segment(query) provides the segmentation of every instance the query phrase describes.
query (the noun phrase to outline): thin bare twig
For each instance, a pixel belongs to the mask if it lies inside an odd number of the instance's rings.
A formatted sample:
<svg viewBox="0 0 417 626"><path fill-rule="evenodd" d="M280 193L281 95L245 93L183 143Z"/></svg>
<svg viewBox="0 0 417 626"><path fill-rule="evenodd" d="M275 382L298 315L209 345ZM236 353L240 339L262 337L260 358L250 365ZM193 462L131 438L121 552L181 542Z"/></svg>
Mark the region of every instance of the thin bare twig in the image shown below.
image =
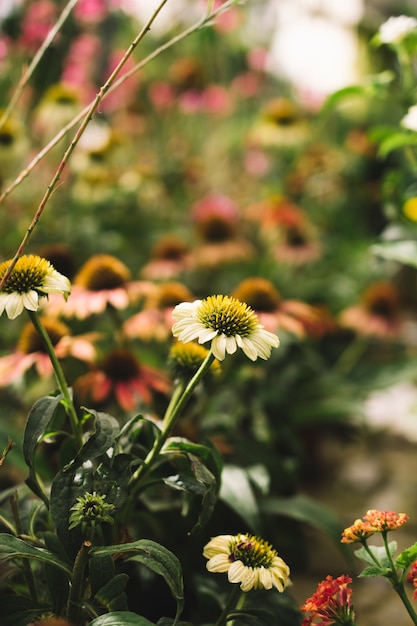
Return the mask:
<svg viewBox="0 0 417 626"><path fill-rule="evenodd" d="M47 203L58 183L63 170L84 131L102 100L119 87L129 78L148 63L164 51L175 44L209 23L217 16L224 12L232 5L236 4L236 0L229 0L212 13L209 8L205 15L190 27L180 33L158 48L118 79L118 75L135 48L150 28L151 25L168 0L163 0L146 24L132 43L119 63L107 81L100 89L95 99L88 105L66 126L58 133L21 173L18 177L3 193L0 197L0 203L23 181L40 161L81 119L83 120L55 173L27 230L7 270L0 281L0 291L8 279L17 261L22 254L44 210ZM208 6L212 7L210 1Z"/></svg>
<svg viewBox="0 0 417 626"><path fill-rule="evenodd" d="M23 74L9 103L2 115L0 119L0 129L2 128L11 114L20 98L34 71L38 65L44 54L58 33L78 1L79 0L69 0L53 27L51 28L42 44L36 53L26 70Z"/></svg>
<svg viewBox="0 0 417 626"><path fill-rule="evenodd" d="M213 12L209 11L193 25L172 38L167 42L156 49L140 62L135 65L112 85L103 96L103 99L115 91L127 80L160 54L199 29L206 25L219 15L224 12L234 4L236 4L236 0L229 0ZM19 174L15 180L0 194L0 204L22 183L42 160L69 132L86 114L93 103L91 102L81 111L51 139L49 143L45 146Z"/></svg>

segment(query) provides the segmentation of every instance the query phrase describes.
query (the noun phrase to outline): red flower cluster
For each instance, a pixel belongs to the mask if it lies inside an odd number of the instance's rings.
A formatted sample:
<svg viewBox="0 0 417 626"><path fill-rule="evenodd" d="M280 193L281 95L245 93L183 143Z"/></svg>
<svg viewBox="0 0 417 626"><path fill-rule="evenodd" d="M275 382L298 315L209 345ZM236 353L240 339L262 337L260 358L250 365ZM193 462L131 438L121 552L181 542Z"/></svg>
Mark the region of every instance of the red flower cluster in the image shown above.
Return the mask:
<svg viewBox="0 0 417 626"><path fill-rule="evenodd" d="M301 611L310 615L305 617L301 626L308 626L315 624L322 626L330 626L334 624L350 626L354 626L354 614L353 607L350 600L353 590L347 586L353 581L349 576L342 575L334 579L329 575L323 581L319 583L315 593L301 606Z"/></svg>
<svg viewBox="0 0 417 626"><path fill-rule="evenodd" d="M417 601L417 561L414 561L410 567L409 571L408 572L406 580L414 586L413 599Z"/></svg>
<svg viewBox="0 0 417 626"><path fill-rule="evenodd" d="M373 509L367 511L363 518L355 520L354 524L344 530L342 534L341 543L352 543L360 541L368 537L377 532L386 532L398 529L409 520L409 516L404 513L397 513L389 511L382 511Z"/></svg>

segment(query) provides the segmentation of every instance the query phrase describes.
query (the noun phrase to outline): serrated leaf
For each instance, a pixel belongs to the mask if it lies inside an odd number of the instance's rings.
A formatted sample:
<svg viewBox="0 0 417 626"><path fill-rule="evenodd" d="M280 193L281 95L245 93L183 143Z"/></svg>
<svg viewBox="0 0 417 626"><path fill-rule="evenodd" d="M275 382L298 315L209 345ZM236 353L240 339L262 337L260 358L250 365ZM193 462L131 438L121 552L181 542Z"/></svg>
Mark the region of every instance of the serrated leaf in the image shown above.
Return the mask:
<svg viewBox="0 0 417 626"><path fill-rule="evenodd" d="M366 567L359 575L359 577L388 577L392 573L390 569L389 568L379 567L375 565L373 565Z"/></svg>
<svg viewBox="0 0 417 626"><path fill-rule="evenodd" d="M402 552L398 556L395 562L396 566L404 570L408 568L417 558L417 542L407 548Z"/></svg>
<svg viewBox="0 0 417 626"><path fill-rule="evenodd" d="M154 623L141 616L129 611L118 611L108 614L102 615L90 622L88 626L156 626Z"/></svg>
<svg viewBox="0 0 417 626"><path fill-rule="evenodd" d="M402 241L392 241L371 245L371 252L377 256L390 260L396 261L400 263L414 267L417 267L417 241L411 240L406 240Z"/></svg>
<svg viewBox="0 0 417 626"><path fill-rule="evenodd" d="M153 541L143 539L137 541L118 545L94 547L91 551L92 556L112 555L116 553L120 553L129 555L130 559L141 563L157 574L163 577L169 587L174 598L177 604L177 610L176 617L178 617L182 611L184 603L184 591L181 565L177 557L165 547Z"/></svg>
<svg viewBox="0 0 417 626"><path fill-rule="evenodd" d="M262 534L261 518L254 492L248 473L244 468L232 465L225 465L222 472L221 487L220 486L219 498L241 517L246 523L255 533Z"/></svg>
<svg viewBox="0 0 417 626"><path fill-rule="evenodd" d="M364 561L372 566L376 566L376 560L380 565L382 567L387 569L390 565L390 561L384 546L368 545L368 550L363 546L354 552L355 556L360 559ZM388 544L388 547L391 557L393 556L397 548L397 542L393 541Z"/></svg>
<svg viewBox="0 0 417 626"><path fill-rule="evenodd" d="M37 560L55 567L66 573L68 577L71 577L72 571L66 562L62 560L48 550L31 545L20 539L11 535L4 533L0 533L0 560L7 560L15 558L24 558Z"/></svg>

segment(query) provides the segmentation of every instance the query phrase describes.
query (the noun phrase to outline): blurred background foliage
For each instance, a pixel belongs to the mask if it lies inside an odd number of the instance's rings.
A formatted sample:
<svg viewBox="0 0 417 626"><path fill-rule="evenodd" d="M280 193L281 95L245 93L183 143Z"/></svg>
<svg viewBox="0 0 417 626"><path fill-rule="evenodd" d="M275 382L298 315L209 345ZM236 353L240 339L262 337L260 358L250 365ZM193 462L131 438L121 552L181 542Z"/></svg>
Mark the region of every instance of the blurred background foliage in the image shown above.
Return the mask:
<svg viewBox="0 0 417 626"><path fill-rule="evenodd" d="M109 305L97 314L85 314L82 299L73 318L59 312L73 335L100 331L96 357L86 362L70 356L63 361L67 378L86 403L93 388L91 374L101 370L114 349L130 349L139 366L168 374L169 310L179 302L218 293L235 295L252 306L265 324L279 334L282 345L267 362L252 364L238 354L224 361L222 372L197 393L176 433L197 442L211 440L225 461L221 499L202 534L187 536L195 521L192 503L159 491L147 509L138 511L137 533L155 539L176 552L197 589L204 570L200 548L212 534L240 532L243 526L268 538L295 572L306 569L305 525L310 523L338 541L341 527L336 515L307 496L311 487L335 470L322 450L332 441L341 446L368 431L364 402L372 391L416 377L416 271L412 253L405 264L374 253L374 244L416 240L417 212L410 201L417 199L414 146L380 152L379 140L392 133L415 100L414 82L408 87L393 51L368 44L389 9L385 8L355 25L366 75L359 90L339 92L328 100L299 93L291 82L268 70L268 42L256 36L256 16L266 2L237 4L209 27L201 29L156 57L103 101L75 151L30 241L29 251L49 258L56 268L76 283L81 269L96 254L119 258L131 274L122 284L144 281L152 287L146 296L120 308ZM97 13L82 12L88 3L80 1L36 69L28 87L0 134L1 260L12 258L74 131L48 153L24 181L8 194L9 186L41 148L93 98L140 27L142 21L111 2L97 3ZM19 2L2 18L0 44L0 104L4 109L25 68L65 3L56 0ZM20 446L25 417L35 398L54 389L52 377L40 377L33 366L0 388L1 440L11 437L17 443L0 474L5 495L25 478ZM119 407L116 395L102 399L102 406L123 422L139 411L161 416L168 395L155 384L150 394L140 394L134 407ZM180 19L151 31L133 54L137 63L181 30ZM4 356L19 350L24 321L1 319L0 348ZM40 460L47 480L60 464L53 441L44 443ZM156 596L164 592L140 571L145 591L137 602L148 602L150 620ZM120 364L105 370L113 384L130 379ZM183 2L180 17L196 12L195 3ZM129 322L142 312L140 324L127 333ZM89 291L111 290L105 279ZM204 581L207 597L213 592Z"/></svg>

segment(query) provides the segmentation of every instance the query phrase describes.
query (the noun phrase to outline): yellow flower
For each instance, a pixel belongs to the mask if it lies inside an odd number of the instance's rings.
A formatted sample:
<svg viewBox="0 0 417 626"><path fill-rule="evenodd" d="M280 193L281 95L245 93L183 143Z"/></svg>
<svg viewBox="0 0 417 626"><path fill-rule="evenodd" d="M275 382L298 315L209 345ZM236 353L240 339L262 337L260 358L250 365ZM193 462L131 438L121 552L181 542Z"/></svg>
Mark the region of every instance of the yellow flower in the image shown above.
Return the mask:
<svg viewBox="0 0 417 626"><path fill-rule="evenodd" d="M211 341L211 348L214 355L218 360L224 360L226 353L231 354L235 353L237 348L241 348L248 358L254 361L259 357L267 360L270 356L272 347L279 347L279 340L276 335L264 329L253 310L248 305L228 296L217 295L210 296L204 300L197 300L193 302L183 302L175 307L172 315L175 321L171 332L182 342L186 343L195 339L201 344Z"/></svg>
<svg viewBox="0 0 417 626"><path fill-rule="evenodd" d="M417 197L415 196L410 198L404 203L403 208L404 209L402 209L405 216L409 219L413 221L417 221Z"/></svg>
<svg viewBox="0 0 417 626"><path fill-rule="evenodd" d="M0 316L5 310L9 319L15 319L25 308L31 311L36 311L39 307L39 298L52 293L60 293L66 299L70 293L71 287L69 279L56 271L49 261L36 255L24 255L18 259L11 272L0 291ZM8 260L0 264L0 280L4 277L12 261Z"/></svg>
<svg viewBox="0 0 417 626"><path fill-rule="evenodd" d="M240 533L236 535L221 535L213 538L204 546L203 554L208 560L206 567L210 572L221 573L227 573L229 582L234 583L240 583L241 590L245 592L255 589L276 587L281 593L290 583L289 577L290 573L289 567L270 544L256 536Z"/></svg>

